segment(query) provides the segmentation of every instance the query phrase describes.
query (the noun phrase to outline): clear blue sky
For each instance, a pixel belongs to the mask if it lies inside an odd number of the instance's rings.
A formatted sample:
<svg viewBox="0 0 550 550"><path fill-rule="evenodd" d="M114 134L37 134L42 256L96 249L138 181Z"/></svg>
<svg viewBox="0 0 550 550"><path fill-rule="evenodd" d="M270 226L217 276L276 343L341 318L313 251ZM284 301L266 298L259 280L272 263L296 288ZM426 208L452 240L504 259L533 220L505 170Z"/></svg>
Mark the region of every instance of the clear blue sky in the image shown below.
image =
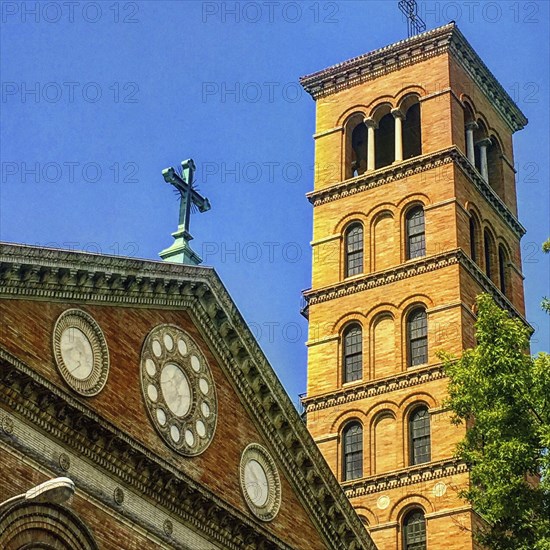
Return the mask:
<svg viewBox="0 0 550 550"><path fill-rule="evenodd" d="M294 401L306 385L306 322L299 314L301 290L310 286L311 207L303 195L312 188L314 101L297 87L298 77L406 37L406 26L394 0L325 2L206 2L192 1L43 3L17 1L1 3L1 143L0 240L83 249L156 259L159 251L170 244L177 222L177 202L160 171L189 157L196 159L199 188L214 205L210 212L192 217L193 246L219 273ZM549 3L545 1L459 2L418 2L429 30L455 19L464 34L531 121L515 138L520 218L528 231L522 242L528 317L537 329L532 350L549 349L549 318L538 309L542 294L550 295L548 260L540 251L540 243L549 236Z"/></svg>

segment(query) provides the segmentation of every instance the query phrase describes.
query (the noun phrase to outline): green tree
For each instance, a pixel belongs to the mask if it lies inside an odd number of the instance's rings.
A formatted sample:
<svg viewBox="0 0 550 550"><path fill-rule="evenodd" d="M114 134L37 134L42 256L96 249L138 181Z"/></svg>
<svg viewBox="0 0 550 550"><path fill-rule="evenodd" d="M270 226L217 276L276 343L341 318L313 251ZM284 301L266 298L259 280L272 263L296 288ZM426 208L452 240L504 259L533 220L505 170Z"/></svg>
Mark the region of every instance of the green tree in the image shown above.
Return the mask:
<svg viewBox="0 0 550 550"><path fill-rule="evenodd" d="M471 486L462 494L486 522L475 534L480 543L492 550L550 550L550 455L550 355L542 353L535 357L528 356L530 330L520 319L514 318L497 306L490 295L480 295L478 299L478 315L476 325L477 347L465 351L459 360L442 353L450 380L448 404L453 413L455 423L466 423L468 429L464 439L458 446L456 454L470 466Z"/></svg>

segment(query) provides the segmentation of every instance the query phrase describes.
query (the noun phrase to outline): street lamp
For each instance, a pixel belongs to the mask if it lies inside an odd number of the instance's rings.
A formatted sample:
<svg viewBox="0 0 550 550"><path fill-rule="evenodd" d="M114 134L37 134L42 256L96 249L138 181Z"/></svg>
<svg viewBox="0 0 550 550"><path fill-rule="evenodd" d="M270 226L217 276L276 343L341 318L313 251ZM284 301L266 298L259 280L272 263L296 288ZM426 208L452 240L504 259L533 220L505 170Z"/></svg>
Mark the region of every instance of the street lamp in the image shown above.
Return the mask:
<svg viewBox="0 0 550 550"><path fill-rule="evenodd" d="M68 500L75 492L75 487L74 483L70 478L64 477L57 478L48 480L30 489L25 493L13 497L0 504L0 513L9 507L20 502L30 501L38 503L48 502L51 503L62 503Z"/></svg>

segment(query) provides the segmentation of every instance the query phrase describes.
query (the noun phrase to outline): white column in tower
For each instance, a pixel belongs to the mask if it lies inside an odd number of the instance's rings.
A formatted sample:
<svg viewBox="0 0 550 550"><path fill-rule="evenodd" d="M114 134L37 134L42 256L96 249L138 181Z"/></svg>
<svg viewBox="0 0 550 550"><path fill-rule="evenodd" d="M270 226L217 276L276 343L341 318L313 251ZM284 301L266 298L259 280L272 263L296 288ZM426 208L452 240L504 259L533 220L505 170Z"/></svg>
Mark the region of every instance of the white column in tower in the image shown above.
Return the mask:
<svg viewBox="0 0 550 550"><path fill-rule="evenodd" d="M487 151L487 147L491 146L492 141L488 138L484 138L476 144L480 147L480 171L483 179L489 184L488 170Z"/></svg>
<svg viewBox="0 0 550 550"><path fill-rule="evenodd" d="M395 163L403 161L403 145L402 126L402 122L405 118L405 115L398 109L392 109L391 112L395 120L395 150L394 161Z"/></svg>
<svg viewBox="0 0 550 550"><path fill-rule="evenodd" d="M367 117L363 120L367 128L368 133L367 138L368 145L367 156L367 171L371 171L375 169L375 130L378 126L376 122L373 118Z"/></svg>
<svg viewBox="0 0 550 550"><path fill-rule="evenodd" d="M477 123L474 121L466 124L466 141L467 157L471 164L475 167L475 161L474 138L474 132L478 127Z"/></svg>

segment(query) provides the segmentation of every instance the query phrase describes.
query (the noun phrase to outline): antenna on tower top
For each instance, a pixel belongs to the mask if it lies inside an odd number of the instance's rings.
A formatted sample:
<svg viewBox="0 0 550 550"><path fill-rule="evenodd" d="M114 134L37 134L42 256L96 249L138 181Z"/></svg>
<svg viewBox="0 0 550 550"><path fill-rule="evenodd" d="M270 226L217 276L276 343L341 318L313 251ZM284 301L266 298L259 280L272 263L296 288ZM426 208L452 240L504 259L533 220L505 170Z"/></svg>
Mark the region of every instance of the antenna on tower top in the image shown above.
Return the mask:
<svg viewBox="0 0 550 550"><path fill-rule="evenodd" d="M418 14L418 6L416 0L399 0L398 4L401 11L407 19L408 33L408 37L418 34L426 30L426 24Z"/></svg>

